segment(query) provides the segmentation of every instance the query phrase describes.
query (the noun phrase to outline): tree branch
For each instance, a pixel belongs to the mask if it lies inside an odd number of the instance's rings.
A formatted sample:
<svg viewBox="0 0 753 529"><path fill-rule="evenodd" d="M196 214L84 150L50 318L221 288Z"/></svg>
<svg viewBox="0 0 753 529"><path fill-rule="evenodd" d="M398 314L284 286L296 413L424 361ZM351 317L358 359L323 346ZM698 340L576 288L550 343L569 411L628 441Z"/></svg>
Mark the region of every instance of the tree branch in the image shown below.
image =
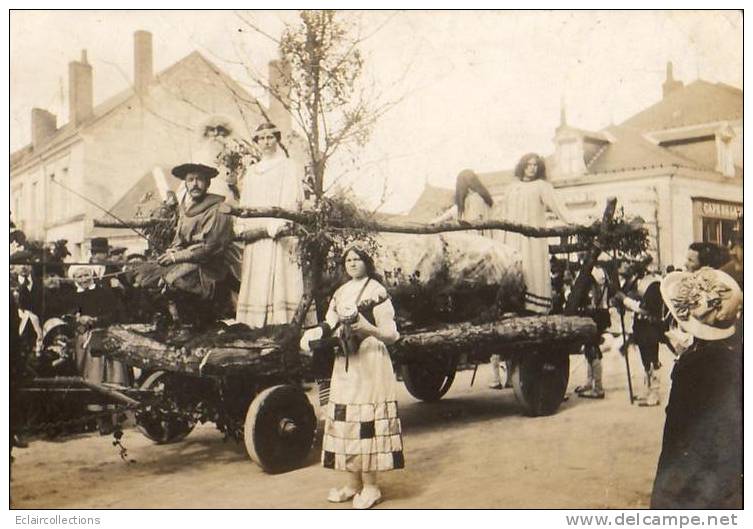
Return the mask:
<svg viewBox="0 0 753 529"><path fill-rule="evenodd" d="M336 229L357 228L374 231L392 233L419 234L434 234L447 232L481 230L496 230L509 231L536 238L569 236L579 234L586 234L591 235L599 233L594 226L565 226L546 228L533 227L518 223L505 221L465 222L448 222L433 224L428 224L402 220L396 220L368 221L364 223L357 223L345 218L330 222L329 227ZM241 218L279 218L305 225L314 223L316 213L312 211L295 211L277 207L259 208L231 207L231 215ZM93 224L98 227L126 227L137 226L141 227L152 225L160 220L152 219L139 219L128 221L124 224L101 219L96 219Z"/></svg>

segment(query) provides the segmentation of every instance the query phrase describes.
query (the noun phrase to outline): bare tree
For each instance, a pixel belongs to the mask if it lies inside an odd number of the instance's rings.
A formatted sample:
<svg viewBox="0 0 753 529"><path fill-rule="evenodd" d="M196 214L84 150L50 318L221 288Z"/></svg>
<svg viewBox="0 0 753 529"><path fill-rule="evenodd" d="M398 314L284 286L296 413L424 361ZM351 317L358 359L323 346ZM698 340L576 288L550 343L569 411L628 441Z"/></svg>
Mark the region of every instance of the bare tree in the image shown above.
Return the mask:
<svg viewBox="0 0 753 529"><path fill-rule="evenodd" d="M305 148L310 162L310 189L318 200L325 193L324 180L328 164L334 154L346 146L364 146L377 119L400 101L382 101L363 80L364 61L359 45L387 23L390 18L366 36L361 36L361 25L346 19L338 11L301 11L296 24L285 24L279 41L256 25L248 15L239 14L239 18L257 33L277 43L281 60L274 63L271 79L266 80L247 67L248 74L271 95L290 115L304 135Z"/></svg>

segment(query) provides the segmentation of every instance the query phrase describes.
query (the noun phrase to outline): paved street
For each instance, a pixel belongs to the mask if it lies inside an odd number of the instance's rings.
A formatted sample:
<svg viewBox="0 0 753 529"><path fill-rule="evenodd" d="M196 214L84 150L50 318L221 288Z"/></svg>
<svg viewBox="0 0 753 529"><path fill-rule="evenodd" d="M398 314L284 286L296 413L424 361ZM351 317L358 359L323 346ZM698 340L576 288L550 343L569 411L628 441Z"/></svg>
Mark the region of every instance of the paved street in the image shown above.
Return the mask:
<svg viewBox="0 0 753 529"><path fill-rule="evenodd" d="M660 445L671 360L669 353L662 352L663 403L661 407L643 408L628 405L623 357L611 352L605 358L606 400L583 400L572 394L556 414L550 417L532 418L522 416L512 390L488 390L489 366L480 366L473 388L469 387L472 371L460 372L450 392L438 403L428 404L415 401L401 385L400 404L406 450L406 469L381 475L384 500L377 508L647 508ZM123 463L109 437L86 435L59 442L33 441L28 449L15 451L11 492L15 507L30 508L347 508L349 504L333 505L324 501L328 488L339 484L343 476L318 466L319 446L314 447L306 467L281 475L267 475L249 460L242 445L224 441L212 424L200 426L180 444L157 446L133 429L127 429L123 441L133 462ZM571 357L570 391L585 378L586 362L581 356ZM641 389L641 371L637 353L630 356L634 387Z"/></svg>

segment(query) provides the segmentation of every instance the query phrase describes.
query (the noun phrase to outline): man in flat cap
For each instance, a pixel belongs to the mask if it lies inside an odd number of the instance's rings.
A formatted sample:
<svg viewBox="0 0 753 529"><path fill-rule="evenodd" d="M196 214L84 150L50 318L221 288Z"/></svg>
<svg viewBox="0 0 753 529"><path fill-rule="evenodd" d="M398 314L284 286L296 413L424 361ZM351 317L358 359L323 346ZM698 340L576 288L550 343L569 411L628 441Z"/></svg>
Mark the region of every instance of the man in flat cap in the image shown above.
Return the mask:
<svg viewBox="0 0 753 529"><path fill-rule="evenodd" d="M226 278L229 269L225 258L233 238L232 218L229 207L222 196L208 193L210 182L219 172L212 163L192 163L178 165L172 169L172 174L185 182L186 195L179 207L179 217L174 240L165 253L158 257L157 262L163 267L162 276L174 301L183 306L182 301L218 301L218 286ZM214 320L218 315L213 307L208 310L192 311L201 321ZM174 302L169 309L175 323L181 322L181 316Z"/></svg>

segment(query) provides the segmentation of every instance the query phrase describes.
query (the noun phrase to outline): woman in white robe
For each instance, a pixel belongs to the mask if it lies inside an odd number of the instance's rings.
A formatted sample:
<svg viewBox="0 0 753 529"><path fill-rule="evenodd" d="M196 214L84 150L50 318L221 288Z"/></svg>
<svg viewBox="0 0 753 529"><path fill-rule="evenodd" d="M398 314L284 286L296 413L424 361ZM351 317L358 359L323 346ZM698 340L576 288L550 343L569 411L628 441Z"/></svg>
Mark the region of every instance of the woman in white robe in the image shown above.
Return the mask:
<svg viewBox="0 0 753 529"><path fill-rule="evenodd" d="M255 328L291 322L303 294L303 275L298 259L296 239L280 232L290 223L281 219L260 218L256 219L242 219L237 225L240 231L263 227L270 237L247 245L244 250L241 272L241 284L237 307L236 320ZM261 160L249 168L243 180L240 202L241 207L278 207L294 210L300 209L304 197L303 190L304 169L287 156L280 143L281 134L273 124L265 123L257 128L253 140L259 145L262 155Z"/></svg>
<svg viewBox="0 0 753 529"><path fill-rule="evenodd" d="M552 185L547 181L544 160L536 153L528 153L521 158L515 169L515 175L519 180L507 186L492 212L493 218L540 228L546 227L546 210L547 206L560 220L571 224L570 216L558 201ZM495 231L493 237L518 250L522 255L523 273L526 286L525 301L525 309L533 312L543 314L549 313L552 306L549 245L548 239L544 237L533 238L509 231Z"/></svg>

